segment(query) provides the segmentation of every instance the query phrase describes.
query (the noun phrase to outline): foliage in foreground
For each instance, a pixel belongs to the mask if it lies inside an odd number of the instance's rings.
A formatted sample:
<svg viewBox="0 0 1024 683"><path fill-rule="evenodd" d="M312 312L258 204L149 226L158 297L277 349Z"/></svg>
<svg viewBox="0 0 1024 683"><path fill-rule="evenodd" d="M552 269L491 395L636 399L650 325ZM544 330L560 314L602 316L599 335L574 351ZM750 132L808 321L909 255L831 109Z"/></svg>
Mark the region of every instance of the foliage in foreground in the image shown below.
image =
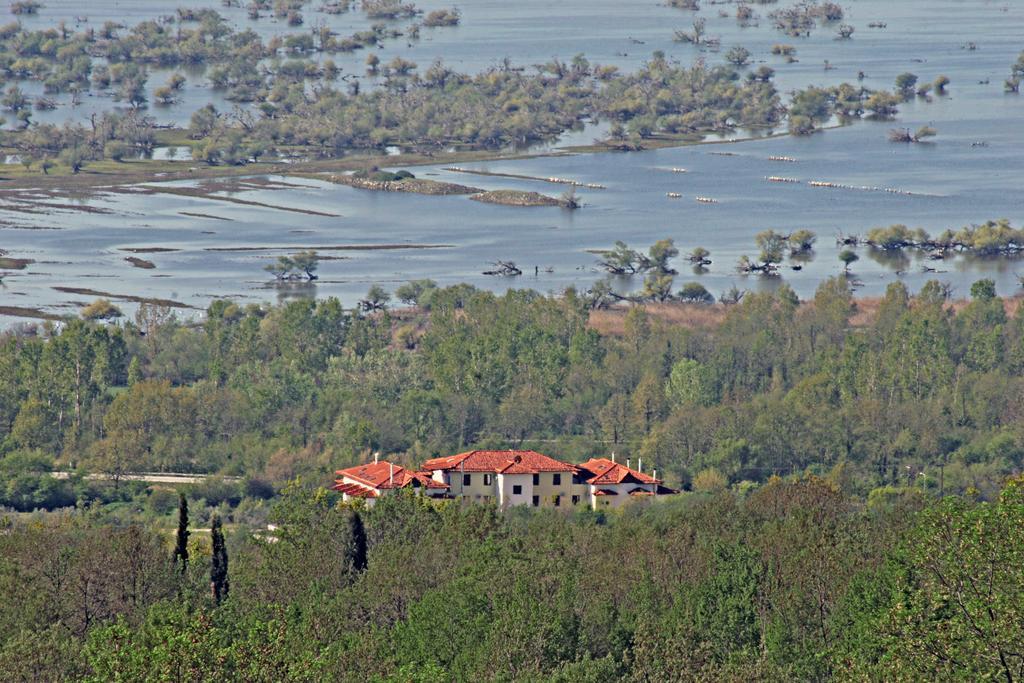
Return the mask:
<svg viewBox="0 0 1024 683"><path fill-rule="evenodd" d="M862 503L844 491L837 478L804 477L772 481L750 493L693 494L649 507L611 514L521 510L503 514L485 505L432 504L406 496L387 498L361 514L337 503L325 492L291 488L277 505L275 539L236 533L231 539L231 592L218 607L206 584L211 562L208 544L193 541L193 561L184 575L172 560L169 540L136 526L114 530L85 514L10 525L0 537L0 582L10 600L0 619L0 665L9 680L150 680L427 681L460 680L638 681L649 680L978 680L1020 676L1024 488L1016 479L992 503L957 497L930 503L911 490Z"/></svg>

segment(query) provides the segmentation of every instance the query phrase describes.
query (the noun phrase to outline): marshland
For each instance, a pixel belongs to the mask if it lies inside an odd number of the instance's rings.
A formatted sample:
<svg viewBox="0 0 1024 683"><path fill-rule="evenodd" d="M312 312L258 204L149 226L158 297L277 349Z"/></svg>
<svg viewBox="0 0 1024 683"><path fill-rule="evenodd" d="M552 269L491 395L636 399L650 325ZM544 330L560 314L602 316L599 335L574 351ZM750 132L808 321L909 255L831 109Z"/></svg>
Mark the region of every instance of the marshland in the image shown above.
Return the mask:
<svg viewBox="0 0 1024 683"><path fill-rule="evenodd" d="M372 17L374 5L297 3L301 19L237 3L193 2L180 12L148 5L128 8L109 1L46 3L0 29L7 164L0 167L0 250L31 265L1 271L4 302L53 315L75 315L89 300L56 289L84 285L118 296L176 300L201 309L218 297L258 302L295 294L274 286L263 266L293 251L340 244L368 247L322 263L319 278L304 295L337 296L351 306L374 284L391 291L405 281L423 278L492 288L588 289L604 275L593 255L620 240L639 245L670 237L684 254L697 246L711 251L711 263L695 274L680 262L675 287L696 281L713 293L790 285L802 297L840 270L838 237L864 237L875 227L902 224L934 234L1000 219L1023 223L1024 142L1017 133L1024 103L1012 86L1020 75L1024 8L983 2L893 3L864 0L844 6L841 20L785 14L791 3L752 6L708 5L696 11L651 2L643 11L606 1L516 4L483 1L459 8L457 24L441 20L450 4L417 2L419 13ZM922 249L883 254L864 245L850 272L861 295L878 295L896 278L915 290L937 276L962 296L977 277L992 277L1002 295L1019 291L1017 253L982 254L959 250L936 266ZM735 266L764 230L812 230L819 238L813 251L769 277L741 275ZM504 206L431 191L379 192L336 182L341 174L410 171L420 186L452 184L510 201ZM516 261L524 276L488 278L480 273L498 260ZM920 144L892 143L893 130L930 131ZM619 294L640 291L643 283L623 276L608 283ZM126 250L148 250L145 268L125 260ZM700 24L701 41L678 40ZM794 36L783 20L807 26ZM568 199L552 183L571 188Z"/></svg>

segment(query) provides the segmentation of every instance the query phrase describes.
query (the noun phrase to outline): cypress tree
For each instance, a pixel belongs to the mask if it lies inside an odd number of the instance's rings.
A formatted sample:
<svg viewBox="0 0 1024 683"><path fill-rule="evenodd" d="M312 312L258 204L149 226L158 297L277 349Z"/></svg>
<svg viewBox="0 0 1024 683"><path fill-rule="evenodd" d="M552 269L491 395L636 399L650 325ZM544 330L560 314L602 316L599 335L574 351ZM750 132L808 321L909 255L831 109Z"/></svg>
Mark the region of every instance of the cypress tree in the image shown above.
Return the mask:
<svg viewBox="0 0 1024 683"><path fill-rule="evenodd" d="M178 525L176 536L176 545L174 553L174 561L176 565L180 561L180 570L183 575L186 572L189 555L187 546L190 533L188 529L189 520L187 500L184 493L179 493Z"/></svg>
<svg viewBox="0 0 1024 683"><path fill-rule="evenodd" d="M349 519L349 539L348 558L350 567L353 571L358 573L364 571L367 567L367 538L365 528L361 516L358 511L353 511Z"/></svg>
<svg viewBox="0 0 1024 683"><path fill-rule="evenodd" d="M211 590L213 598L218 605L227 597L229 590L228 567L228 557L221 522L220 515L214 514L211 526L212 555L211 564Z"/></svg>

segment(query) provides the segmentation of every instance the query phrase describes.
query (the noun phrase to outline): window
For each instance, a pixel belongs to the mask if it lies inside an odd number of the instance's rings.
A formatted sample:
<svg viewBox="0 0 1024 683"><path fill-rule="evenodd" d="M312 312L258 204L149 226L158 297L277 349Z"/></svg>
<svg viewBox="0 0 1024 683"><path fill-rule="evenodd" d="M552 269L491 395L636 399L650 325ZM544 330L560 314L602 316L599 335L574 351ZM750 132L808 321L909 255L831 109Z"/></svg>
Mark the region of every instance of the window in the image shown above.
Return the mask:
<svg viewBox="0 0 1024 683"><path fill-rule="evenodd" d="M520 485L513 485L512 490L513 495L521 495L522 493L522 486Z"/></svg>
<svg viewBox="0 0 1024 683"><path fill-rule="evenodd" d="M561 474L557 473L556 472L553 476L552 481L553 485L557 486L561 485Z"/></svg>
<svg viewBox="0 0 1024 683"><path fill-rule="evenodd" d="M462 478L462 482L463 486L470 486L471 484L471 474L463 474Z"/></svg>
<svg viewBox="0 0 1024 683"><path fill-rule="evenodd" d="M533 485L537 487L540 483L540 478L539 474L534 473L536 474L533 474Z"/></svg>
<svg viewBox="0 0 1024 683"><path fill-rule="evenodd" d="M573 505L577 505L578 504L580 500L580 496L578 495L574 495L571 497L571 501Z"/></svg>
<svg viewBox="0 0 1024 683"><path fill-rule="evenodd" d="M561 496L555 496L554 499L554 506L556 507L560 507L561 500Z"/></svg>
<svg viewBox="0 0 1024 683"><path fill-rule="evenodd" d="M490 474L484 474L483 478L483 482L485 486L490 486L492 482L492 475Z"/></svg>
<svg viewBox="0 0 1024 683"><path fill-rule="evenodd" d="M539 496L533 496L532 499L532 505L535 507L539 506Z"/></svg>

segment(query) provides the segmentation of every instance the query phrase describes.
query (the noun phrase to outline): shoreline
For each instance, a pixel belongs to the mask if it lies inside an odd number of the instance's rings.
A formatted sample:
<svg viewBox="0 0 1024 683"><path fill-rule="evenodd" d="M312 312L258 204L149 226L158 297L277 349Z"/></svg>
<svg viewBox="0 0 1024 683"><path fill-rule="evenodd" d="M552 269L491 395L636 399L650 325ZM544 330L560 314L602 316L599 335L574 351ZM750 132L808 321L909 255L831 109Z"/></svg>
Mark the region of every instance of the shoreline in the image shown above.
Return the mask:
<svg viewBox="0 0 1024 683"><path fill-rule="evenodd" d="M641 152L682 147L710 145L724 145L775 139L792 135L786 131L725 140L707 139L708 133L699 139L694 139L693 135L656 135L643 141L644 147L638 150L618 150L604 144L580 145L530 152L471 150L438 153L406 153L395 155L358 154L336 158L288 163L279 161L253 163L240 166L209 166L189 160L173 161L137 160L120 162L104 161L91 163L77 174L67 172L46 174L19 172L8 174L17 165L7 164L0 166L0 192L24 190L55 191L68 190L90 191L134 185L189 180L204 180L272 175L321 179L321 174L360 170L370 165L387 168L445 165L474 162L527 160L586 154ZM816 133L846 127L852 122L820 127Z"/></svg>

